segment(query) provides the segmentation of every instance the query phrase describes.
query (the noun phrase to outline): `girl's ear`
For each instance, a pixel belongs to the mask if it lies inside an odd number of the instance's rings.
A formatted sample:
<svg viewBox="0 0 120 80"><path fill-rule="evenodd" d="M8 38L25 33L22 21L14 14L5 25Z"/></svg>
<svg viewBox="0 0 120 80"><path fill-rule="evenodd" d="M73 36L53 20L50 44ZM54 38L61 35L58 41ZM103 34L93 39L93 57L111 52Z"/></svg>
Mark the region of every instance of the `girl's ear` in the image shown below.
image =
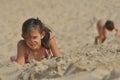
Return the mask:
<svg viewBox="0 0 120 80"><path fill-rule="evenodd" d="M45 35L45 31L44 30L41 34L41 39L43 39Z"/></svg>

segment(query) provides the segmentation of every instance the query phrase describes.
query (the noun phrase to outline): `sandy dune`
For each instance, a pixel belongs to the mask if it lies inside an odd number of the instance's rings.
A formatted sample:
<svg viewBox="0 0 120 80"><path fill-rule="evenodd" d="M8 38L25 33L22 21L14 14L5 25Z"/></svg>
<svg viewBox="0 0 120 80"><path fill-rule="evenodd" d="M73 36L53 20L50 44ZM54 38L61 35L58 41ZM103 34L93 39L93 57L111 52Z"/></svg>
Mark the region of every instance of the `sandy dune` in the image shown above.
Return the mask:
<svg viewBox="0 0 120 80"><path fill-rule="evenodd" d="M94 37L97 36L96 25L96 21L101 18L107 18L112 20L115 21L116 26L120 27L120 22L119 24L120 18L120 0L27 0L29 1L21 0L1 0L0 5L0 37L1 35L0 48L1 52L0 57L0 80L120 80L120 38L115 38L114 35L114 31L110 33L110 34L104 44L100 45L94 45ZM26 64L24 68L20 68L18 64L14 62L10 62L9 57L16 54L17 53L16 48L17 42L21 39L21 29L22 23L27 19L32 17L36 17L35 18L39 17L43 23L44 23L50 27L55 35L57 43L59 48L63 54L63 58L57 59L43 60L45 61L40 62L34 61L29 64Z"/></svg>

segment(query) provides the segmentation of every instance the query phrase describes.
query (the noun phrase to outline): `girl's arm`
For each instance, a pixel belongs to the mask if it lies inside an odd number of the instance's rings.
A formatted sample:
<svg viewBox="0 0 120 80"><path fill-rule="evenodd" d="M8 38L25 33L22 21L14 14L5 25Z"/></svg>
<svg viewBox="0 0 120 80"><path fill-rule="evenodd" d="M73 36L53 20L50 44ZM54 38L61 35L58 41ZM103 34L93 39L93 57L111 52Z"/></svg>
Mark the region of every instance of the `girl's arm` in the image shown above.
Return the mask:
<svg viewBox="0 0 120 80"><path fill-rule="evenodd" d="M25 64L25 60L24 57L25 54L24 54L26 50L24 49L26 49L24 45L24 41L23 40L19 41L19 42L17 46L17 57L16 62L22 66Z"/></svg>
<svg viewBox="0 0 120 80"><path fill-rule="evenodd" d="M60 51L57 46L55 39L52 33L50 31L50 37L49 41L51 50L53 54L53 56L58 57L62 57L62 55Z"/></svg>

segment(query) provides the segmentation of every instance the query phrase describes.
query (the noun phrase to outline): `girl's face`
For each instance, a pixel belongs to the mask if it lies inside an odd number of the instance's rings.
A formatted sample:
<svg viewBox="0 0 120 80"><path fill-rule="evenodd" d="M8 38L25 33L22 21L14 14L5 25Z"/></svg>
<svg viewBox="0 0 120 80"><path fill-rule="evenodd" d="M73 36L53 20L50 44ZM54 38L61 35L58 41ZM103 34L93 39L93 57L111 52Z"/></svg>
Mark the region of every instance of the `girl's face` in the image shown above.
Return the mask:
<svg viewBox="0 0 120 80"><path fill-rule="evenodd" d="M40 32L36 29L32 29L30 33L27 35L23 35L23 37L28 47L34 50L37 49L39 49L41 46L41 40L43 37L43 35L39 33Z"/></svg>

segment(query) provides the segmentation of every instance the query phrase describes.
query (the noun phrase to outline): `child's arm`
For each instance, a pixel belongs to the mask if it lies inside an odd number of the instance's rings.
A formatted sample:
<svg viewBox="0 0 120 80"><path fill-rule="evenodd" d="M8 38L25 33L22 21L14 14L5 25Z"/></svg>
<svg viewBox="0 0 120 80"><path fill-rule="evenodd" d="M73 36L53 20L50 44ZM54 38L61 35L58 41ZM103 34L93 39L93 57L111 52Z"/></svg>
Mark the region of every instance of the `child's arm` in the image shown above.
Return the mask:
<svg viewBox="0 0 120 80"><path fill-rule="evenodd" d="M115 27L115 32L116 30L115 37L120 37L119 31L118 27Z"/></svg>
<svg viewBox="0 0 120 80"><path fill-rule="evenodd" d="M50 33L50 37L49 41L51 50L54 56L57 57L62 57L62 55L58 48L56 43L55 40L55 39L52 33Z"/></svg>
<svg viewBox="0 0 120 80"><path fill-rule="evenodd" d="M23 44L23 41L20 41L17 46L17 54L18 52L16 62L21 65L23 66L25 64L24 53L26 48L25 47Z"/></svg>
<svg viewBox="0 0 120 80"><path fill-rule="evenodd" d="M99 44L103 43L106 39L107 38L102 36L99 36L95 37L95 44Z"/></svg>
<svg viewBox="0 0 120 80"><path fill-rule="evenodd" d="M96 45L99 44L99 40L97 35L95 38L94 44L95 42Z"/></svg>

